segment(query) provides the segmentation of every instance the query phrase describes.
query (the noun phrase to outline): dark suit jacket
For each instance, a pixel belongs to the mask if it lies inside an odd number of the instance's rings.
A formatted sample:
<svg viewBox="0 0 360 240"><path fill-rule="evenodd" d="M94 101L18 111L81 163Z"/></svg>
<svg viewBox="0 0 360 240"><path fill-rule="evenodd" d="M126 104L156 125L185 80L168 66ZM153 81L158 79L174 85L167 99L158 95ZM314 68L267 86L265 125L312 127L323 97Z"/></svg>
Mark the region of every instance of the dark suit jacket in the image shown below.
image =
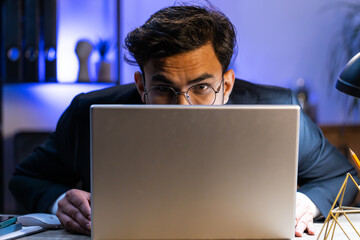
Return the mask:
<svg viewBox="0 0 360 240"><path fill-rule="evenodd" d="M63 193L72 188L80 188L90 192L90 156L89 109L92 104L143 104L134 84L117 86L76 96L61 117L54 132L45 144L35 149L33 153L17 166L16 170L9 184L10 190L19 203L31 212L46 212L51 204ZM300 124L300 137L298 175L299 191L307 195L316 205L324 216L327 215L344 179L347 172L356 173L352 166L324 137L321 130L301 111ZM282 88L254 84L240 80L236 80L228 104L299 104L290 90ZM350 204L356 196L356 188L347 188L347 194L344 200L344 204Z"/></svg>

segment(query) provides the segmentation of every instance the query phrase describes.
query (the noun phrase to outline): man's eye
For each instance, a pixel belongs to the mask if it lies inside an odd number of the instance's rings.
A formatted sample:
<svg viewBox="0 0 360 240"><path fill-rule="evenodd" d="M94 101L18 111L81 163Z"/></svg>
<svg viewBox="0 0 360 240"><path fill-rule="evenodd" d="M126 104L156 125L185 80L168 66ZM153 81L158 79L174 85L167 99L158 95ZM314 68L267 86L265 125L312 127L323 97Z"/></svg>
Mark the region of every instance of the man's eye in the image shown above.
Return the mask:
<svg viewBox="0 0 360 240"><path fill-rule="evenodd" d="M168 87L164 86L157 86L153 88L152 87L152 92L156 94L167 94L171 93L172 90Z"/></svg>
<svg viewBox="0 0 360 240"><path fill-rule="evenodd" d="M165 92L169 91L169 88L167 87L162 86L158 86L156 89L160 92Z"/></svg>
<svg viewBox="0 0 360 240"><path fill-rule="evenodd" d="M211 88L209 84L199 84L192 87L192 92L199 94L208 92Z"/></svg>

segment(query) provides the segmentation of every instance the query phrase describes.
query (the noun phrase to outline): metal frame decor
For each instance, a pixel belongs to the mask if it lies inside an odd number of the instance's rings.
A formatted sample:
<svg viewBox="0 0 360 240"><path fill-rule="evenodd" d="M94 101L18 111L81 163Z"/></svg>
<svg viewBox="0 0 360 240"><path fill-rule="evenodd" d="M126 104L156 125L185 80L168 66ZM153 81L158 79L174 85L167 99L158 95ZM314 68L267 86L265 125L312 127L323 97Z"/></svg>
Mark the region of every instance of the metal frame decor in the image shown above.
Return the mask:
<svg viewBox="0 0 360 240"><path fill-rule="evenodd" d="M321 238L323 230L325 229L324 234L324 240L333 239L337 224L349 240L350 238L338 220L341 215L343 215L357 234L360 238L360 232L354 225L348 216L348 214L360 213L360 208L344 206L342 205L345 194L347 184L350 178L355 185L360 193L360 188L350 173L347 173L347 175L334 202L325 221L317 239L318 240ZM338 202L339 198L341 198L339 202L338 207L335 207Z"/></svg>

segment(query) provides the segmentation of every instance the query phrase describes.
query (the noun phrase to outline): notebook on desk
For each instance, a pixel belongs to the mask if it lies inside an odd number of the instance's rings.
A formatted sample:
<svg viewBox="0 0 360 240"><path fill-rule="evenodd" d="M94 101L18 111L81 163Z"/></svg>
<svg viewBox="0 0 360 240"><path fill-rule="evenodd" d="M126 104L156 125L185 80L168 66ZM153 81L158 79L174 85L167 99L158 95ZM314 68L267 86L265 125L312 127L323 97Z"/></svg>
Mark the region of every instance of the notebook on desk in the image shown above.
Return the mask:
<svg viewBox="0 0 360 240"><path fill-rule="evenodd" d="M92 105L91 110L91 145L92 239L101 239L289 239L294 236L299 123L299 107L286 105L258 106L208 106L108 105Z"/></svg>

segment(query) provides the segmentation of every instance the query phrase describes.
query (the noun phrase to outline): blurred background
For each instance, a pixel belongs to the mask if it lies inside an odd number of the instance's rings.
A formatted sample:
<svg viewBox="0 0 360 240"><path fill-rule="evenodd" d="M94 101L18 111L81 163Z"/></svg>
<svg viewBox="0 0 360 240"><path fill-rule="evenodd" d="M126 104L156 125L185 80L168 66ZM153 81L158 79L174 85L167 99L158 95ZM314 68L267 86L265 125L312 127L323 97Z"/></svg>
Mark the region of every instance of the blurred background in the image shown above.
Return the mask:
<svg viewBox="0 0 360 240"><path fill-rule="evenodd" d="M9 213L21 212L7 190L7 183L17 163L27 155L35 145L40 143L55 129L58 118L78 93L91 91L119 84L133 83L133 74L139 68L125 64L122 59L124 38L128 32L141 25L157 10L175 4L173 0L1 0L1 36L0 47L1 97L0 105L1 157L0 212ZM334 87L336 79L348 60L360 50L360 1L356 0L219 0L211 0L211 3L224 12L234 24L237 30L238 48L231 65L235 71L236 77L256 83L275 85L290 88L296 92L303 108L324 131L325 135L339 148L354 144L360 135L357 100L336 91Z"/></svg>

